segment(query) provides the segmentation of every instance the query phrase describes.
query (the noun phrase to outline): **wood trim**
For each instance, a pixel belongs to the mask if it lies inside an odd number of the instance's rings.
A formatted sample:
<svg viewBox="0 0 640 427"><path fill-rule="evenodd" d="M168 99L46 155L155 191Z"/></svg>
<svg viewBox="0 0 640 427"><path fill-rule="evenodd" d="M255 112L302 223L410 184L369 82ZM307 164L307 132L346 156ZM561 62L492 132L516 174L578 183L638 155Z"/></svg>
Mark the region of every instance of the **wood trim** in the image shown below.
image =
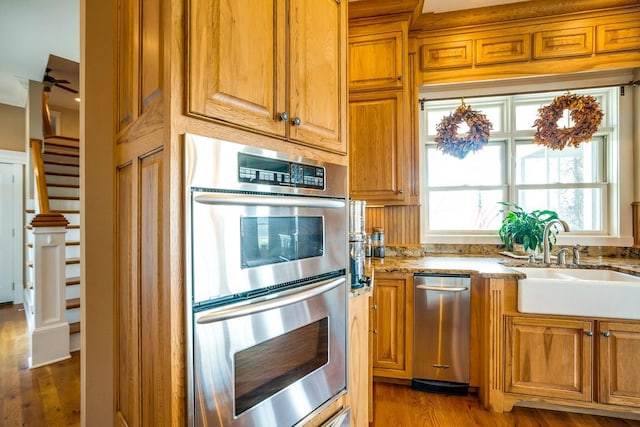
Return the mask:
<svg viewBox="0 0 640 427"><path fill-rule="evenodd" d="M39 208L39 212L42 214L46 214L50 213L50 209L46 181L46 175L42 155L42 141L38 139L31 139L30 142L34 171L34 177L37 190L37 200Z"/></svg>
<svg viewBox="0 0 640 427"><path fill-rule="evenodd" d="M444 68L469 67L473 64L473 42L471 39L439 43L429 43L425 44L420 47L420 69L425 70Z"/></svg>
<svg viewBox="0 0 640 427"><path fill-rule="evenodd" d="M475 40L475 51L476 57L474 62L478 65L493 64L518 61L525 61L531 59L531 39L529 34L524 33L512 34L504 36L485 38L479 38Z"/></svg>
<svg viewBox="0 0 640 427"><path fill-rule="evenodd" d="M632 223L633 227L634 247L640 247L640 201L636 201L632 203Z"/></svg>
<svg viewBox="0 0 640 427"><path fill-rule="evenodd" d="M380 16L404 14L408 14L408 16L415 16L420 14L424 0L396 0L392 1L384 0L352 0L349 1L348 14L349 20Z"/></svg>
<svg viewBox="0 0 640 427"><path fill-rule="evenodd" d="M597 26L596 53L623 51L626 50L637 50L640 45L640 20L636 20L599 25Z"/></svg>
<svg viewBox="0 0 640 427"><path fill-rule="evenodd" d="M411 28L412 31L424 31L445 30L453 28L468 27L541 18L547 18L551 16L572 14L593 11L602 11L639 5L637 0L582 0L578 2L571 0L535 0L524 3L516 3L442 13L430 13L422 14Z"/></svg>
<svg viewBox="0 0 640 427"><path fill-rule="evenodd" d="M640 7L629 7L625 9L606 10L601 13L577 13L570 15L549 16L544 20L534 18L517 22L511 21L500 25L451 28L447 30L427 33L417 33L412 41L413 48L420 53L420 66L417 85L490 80L556 74L634 68L640 60ZM463 46L468 39L472 45L473 52L465 52Z"/></svg>
<svg viewBox="0 0 640 427"><path fill-rule="evenodd" d="M50 110L48 105L47 96L46 92L43 89L42 94L42 112L43 132L45 138L53 134L53 131L51 123L51 117Z"/></svg>
<svg viewBox="0 0 640 427"><path fill-rule="evenodd" d="M41 213L37 214L31 222L31 227L67 227L68 223L67 219L61 214L57 213Z"/></svg>
<svg viewBox="0 0 640 427"><path fill-rule="evenodd" d="M590 55L593 50L593 27L579 27L571 29L559 29L547 31L534 32L533 51L533 59L539 59L572 56Z"/></svg>

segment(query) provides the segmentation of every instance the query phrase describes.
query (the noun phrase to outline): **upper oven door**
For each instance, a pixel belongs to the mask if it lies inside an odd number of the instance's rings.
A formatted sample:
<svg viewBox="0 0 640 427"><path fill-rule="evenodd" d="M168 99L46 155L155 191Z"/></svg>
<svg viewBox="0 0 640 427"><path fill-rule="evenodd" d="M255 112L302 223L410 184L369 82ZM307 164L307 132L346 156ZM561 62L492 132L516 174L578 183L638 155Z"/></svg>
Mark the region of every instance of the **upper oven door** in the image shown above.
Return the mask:
<svg viewBox="0 0 640 427"><path fill-rule="evenodd" d="M268 195L206 191L192 191L191 204L191 228L190 233L192 260L193 303L197 303L317 276L345 269L346 263L346 200L288 195Z"/></svg>

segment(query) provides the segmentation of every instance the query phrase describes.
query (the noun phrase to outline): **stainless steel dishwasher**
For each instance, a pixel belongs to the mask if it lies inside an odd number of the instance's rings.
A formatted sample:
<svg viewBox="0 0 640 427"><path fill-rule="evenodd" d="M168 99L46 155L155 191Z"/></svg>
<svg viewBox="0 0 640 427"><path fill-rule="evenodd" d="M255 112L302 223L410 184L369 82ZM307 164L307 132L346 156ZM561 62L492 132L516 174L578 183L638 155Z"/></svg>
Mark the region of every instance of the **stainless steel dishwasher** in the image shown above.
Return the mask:
<svg viewBox="0 0 640 427"><path fill-rule="evenodd" d="M469 375L470 302L470 276L450 274L415 274L414 279L414 329L413 374L412 386L416 389L454 394L464 394L468 393Z"/></svg>

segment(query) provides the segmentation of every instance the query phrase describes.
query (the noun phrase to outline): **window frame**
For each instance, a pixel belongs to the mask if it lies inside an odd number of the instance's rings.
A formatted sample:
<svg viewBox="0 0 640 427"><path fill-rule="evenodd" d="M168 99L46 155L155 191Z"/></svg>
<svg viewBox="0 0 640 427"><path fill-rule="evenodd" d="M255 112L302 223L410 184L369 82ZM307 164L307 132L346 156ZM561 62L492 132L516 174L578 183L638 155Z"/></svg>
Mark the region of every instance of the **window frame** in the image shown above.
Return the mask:
<svg viewBox="0 0 640 427"><path fill-rule="evenodd" d="M607 75L603 77L593 77L592 83L603 82L594 89L572 89L571 92L581 94L589 92L600 97L605 116L599 130L595 135L604 137L600 166L604 177L604 183L597 183L598 188L607 187L603 193L602 232L586 231L562 233L558 242L566 241L588 245L608 245L629 246L633 244L631 213L632 190L620 184L633 176L633 159L619 156L621 151L626 153L633 145L631 122L625 125L625 119L632 119L633 104L631 99L620 95L618 87L610 84L604 84L611 76ZM455 98L456 92L465 91L464 86L471 88L464 100L475 109L482 110L482 105L501 99L507 99L508 107L503 115L503 122L506 129L514 129L516 124L513 114L517 104L536 102L537 98L547 98L559 95L558 90L566 92L562 87L570 87L576 84L550 82L546 79L531 78L520 84L510 87L508 80L499 84L478 82L459 85L441 85L428 91L428 97L421 99L427 101L419 115L420 190L421 206L420 214L421 226L421 243L500 243L496 230L475 231L435 230L428 230L428 202L429 192L426 173L427 145L434 144L433 137L425 134L428 105L441 109L447 102L460 104L460 98ZM509 132L492 132L490 142L497 140L507 140L507 200L517 201L518 190L522 188L551 188L548 184L515 184L515 145L533 137L534 129ZM556 188L594 188L594 183L575 184L557 184ZM464 189L483 189L483 186L469 186ZM614 126L613 119L616 115L619 126ZM482 97L482 102L477 103L472 99ZM494 96L487 96L487 92L493 89ZM448 187L434 187L434 192ZM619 80L623 72L614 73ZM539 92L541 88L553 94ZM428 88L422 86L421 95ZM632 110L625 115L625 108ZM623 205L625 201L629 202L627 206Z"/></svg>

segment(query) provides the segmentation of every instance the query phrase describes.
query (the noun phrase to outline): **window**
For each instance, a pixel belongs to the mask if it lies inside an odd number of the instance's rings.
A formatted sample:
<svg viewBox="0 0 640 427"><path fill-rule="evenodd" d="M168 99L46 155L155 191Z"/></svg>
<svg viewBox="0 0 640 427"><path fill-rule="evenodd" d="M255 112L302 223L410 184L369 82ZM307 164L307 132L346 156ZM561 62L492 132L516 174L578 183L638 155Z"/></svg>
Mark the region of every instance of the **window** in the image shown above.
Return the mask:
<svg viewBox="0 0 640 427"><path fill-rule="evenodd" d="M464 98L464 102L487 116L493 125L489 142L484 148L461 159L444 154L437 148L435 142L436 126L444 116L452 112L461 102L461 98L425 102L420 116L421 154L422 242L457 243L463 240L451 238L465 236L472 241L499 242L496 231L500 227L502 216L500 201L515 202L526 210L543 209L554 209L570 226L572 236L609 237L619 235L620 171L618 160L619 152L618 106L619 90L616 86L608 88L571 91L577 94L589 94L597 99L605 115L598 131L590 141L581 144L579 148L568 147L563 150L554 150L532 143L535 130L533 126L538 110L567 91L486 97ZM567 114L560 124L568 127L573 126Z"/></svg>

